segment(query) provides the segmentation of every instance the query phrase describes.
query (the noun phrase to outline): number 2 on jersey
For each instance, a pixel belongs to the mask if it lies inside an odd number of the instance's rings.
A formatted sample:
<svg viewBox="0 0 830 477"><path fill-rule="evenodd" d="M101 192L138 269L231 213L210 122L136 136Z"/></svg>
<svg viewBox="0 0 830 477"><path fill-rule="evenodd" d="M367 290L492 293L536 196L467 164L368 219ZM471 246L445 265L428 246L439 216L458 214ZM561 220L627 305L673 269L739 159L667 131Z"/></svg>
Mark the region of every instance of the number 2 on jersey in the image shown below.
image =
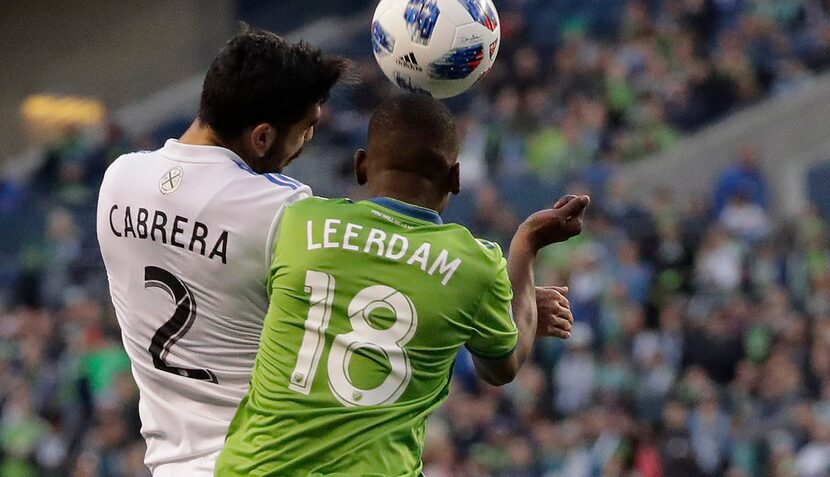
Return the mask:
<svg viewBox="0 0 830 477"><path fill-rule="evenodd" d="M188 378L215 383L218 383L218 379L212 371L205 369L186 368L169 365L166 360L171 347L187 333L195 320L196 314L196 304L193 294L184 282L167 270L153 266L146 266L145 271L145 288L159 288L167 292L176 304L176 308L171 318L158 329L152 338L148 350L152 357L154 366L160 370Z"/></svg>
<svg viewBox="0 0 830 477"><path fill-rule="evenodd" d="M399 291L385 285L373 285L358 292L348 305L348 315L353 331L334 337L327 363L329 387L338 401L347 406L365 406L391 403L396 401L404 391L411 378L411 365L404 347L412 338L417 327L417 313L411 300ZM334 276L313 270L306 273L305 290L309 295L310 306L305 324L305 330L295 367L290 377L289 388L303 394L309 394L325 344L325 332L330 322L335 285ZM362 389L354 385L349 375L349 364L355 352L362 348L368 348L378 351L389 360L391 371L381 384L371 389ZM381 329L373 327L369 319L370 314L379 307L394 313L395 321L389 328Z"/></svg>

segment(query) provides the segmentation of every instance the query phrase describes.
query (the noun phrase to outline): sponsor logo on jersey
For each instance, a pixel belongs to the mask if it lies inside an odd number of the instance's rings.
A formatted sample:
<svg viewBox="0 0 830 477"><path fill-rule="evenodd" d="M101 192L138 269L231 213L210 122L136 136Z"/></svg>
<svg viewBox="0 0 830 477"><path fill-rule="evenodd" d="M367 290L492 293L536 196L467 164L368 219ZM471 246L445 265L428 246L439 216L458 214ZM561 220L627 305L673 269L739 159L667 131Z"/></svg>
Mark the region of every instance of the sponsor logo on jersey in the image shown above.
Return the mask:
<svg viewBox="0 0 830 477"><path fill-rule="evenodd" d="M465 47L456 48L451 50L441 58L429 65L429 74L430 78L444 80L458 80L468 77L481 63L483 59L483 44L478 44Z"/></svg>
<svg viewBox="0 0 830 477"><path fill-rule="evenodd" d="M440 10L435 0L408 0L404 14L404 18L412 41L418 44L424 45L428 45L440 14Z"/></svg>
<svg viewBox="0 0 830 477"><path fill-rule="evenodd" d="M409 54L402 56L396 60L397 64L405 68L418 72L422 72L424 70L419 65L414 53L409 53Z"/></svg>
<svg viewBox="0 0 830 477"><path fill-rule="evenodd" d="M161 193L166 195L175 191L181 183L183 178L183 168L176 166L167 171L160 179L159 186Z"/></svg>
<svg viewBox="0 0 830 477"><path fill-rule="evenodd" d="M372 43L374 54L382 56L389 54L394 50L395 42L393 39L377 20L372 25Z"/></svg>
<svg viewBox="0 0 830 477"><path fill-rule="evenodd" d="M497 39L489 45L489 48L490 60L493 60L498 44L498 39Z"/></svg>

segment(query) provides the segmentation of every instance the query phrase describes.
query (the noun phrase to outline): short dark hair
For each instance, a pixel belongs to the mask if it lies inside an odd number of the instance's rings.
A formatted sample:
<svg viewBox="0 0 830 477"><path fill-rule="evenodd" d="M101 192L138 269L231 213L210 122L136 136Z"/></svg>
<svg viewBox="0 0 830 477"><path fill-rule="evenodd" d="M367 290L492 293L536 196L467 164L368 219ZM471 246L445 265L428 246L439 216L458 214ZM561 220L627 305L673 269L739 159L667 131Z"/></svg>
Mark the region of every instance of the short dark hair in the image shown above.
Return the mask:
<svg viewBox="0 0 830 477"><path fill-rule="evenodd" d="M429 150L442 152L445 157L454 157L458 155L459 143L457 127L451 112L439 101L427 95L411 93L405 93L385 101L374 110L369 123L369 147L376 145L395 151L411 150L412 154L423 155Z"/></svg>
<svg viewBox="0 0 830 477"><path fill-rule="evenodd" d="M292 43L271 32L250 29L243 25L242 30L227 43L214 59L205 77L200 101L199 118L224 139L235 138L248 127L262 123L285 125L293 124L303 118L314 105L324 101L347 66L347 61L339 57L326 55L320 50L302 42Z"/></svg>
<svg viewBox="0 0 830 477"><path fill-rule="evenodd" d="M368 135L368 153L382 162L386 168L413 173L431 180L442 180L449 168L456 162L459 149L459 139L456 125L451 113L442 103L427 95L421 94L407 93L386 100L374 110L369 122Z"/></svg>

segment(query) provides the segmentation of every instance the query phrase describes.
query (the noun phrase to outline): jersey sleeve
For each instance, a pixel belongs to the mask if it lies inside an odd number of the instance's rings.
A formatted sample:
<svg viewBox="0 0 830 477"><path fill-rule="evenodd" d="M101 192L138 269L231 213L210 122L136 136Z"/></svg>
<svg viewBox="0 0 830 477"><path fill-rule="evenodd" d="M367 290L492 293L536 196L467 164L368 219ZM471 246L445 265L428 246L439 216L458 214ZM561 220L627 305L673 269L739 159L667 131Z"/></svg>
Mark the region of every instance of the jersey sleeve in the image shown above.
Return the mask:
<svg viewBox="0 0 830 477"><path fill-rule="evenodd" d="M475 356L487 359L500 359L510 354L517 344L518 332L512 316L511 304L513 294L507 271L507 261L501 256L498 266L496 275L483 297L472 324L472 333L466 344L467 349Z"/></svg>
<svg viewBox="0 0 830 477"><path fill-rule="evenodd" d="M280 228L285 211L291 205L299 201L313 197L311 189L307 185L303 185L286 198L277 210L270 228L270 232L266 242L266 267L270 270L274 255ZM270 272L267 278L269 295L270 297Z"/></svg>

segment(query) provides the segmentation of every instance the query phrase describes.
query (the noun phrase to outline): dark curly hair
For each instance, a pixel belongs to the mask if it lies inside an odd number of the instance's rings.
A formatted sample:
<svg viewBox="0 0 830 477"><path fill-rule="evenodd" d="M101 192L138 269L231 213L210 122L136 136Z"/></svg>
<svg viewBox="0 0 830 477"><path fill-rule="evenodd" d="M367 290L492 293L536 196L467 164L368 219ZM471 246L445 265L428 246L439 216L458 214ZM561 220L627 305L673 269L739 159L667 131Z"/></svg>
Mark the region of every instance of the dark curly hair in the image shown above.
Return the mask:
<svg viewBox="0 0 830 477"><path fill-rule="evenodd" d="M249 29L244 24L242 30L227 43L212 62L204 80L200 103L199 118L224 139L234 139L248 127L263 123L279 125L289 125L302 119L312 106L325 100L332 88L346 69L348 62L342 58L323 54L320 50L302 42L292 43L271 32Z"/></svg>

